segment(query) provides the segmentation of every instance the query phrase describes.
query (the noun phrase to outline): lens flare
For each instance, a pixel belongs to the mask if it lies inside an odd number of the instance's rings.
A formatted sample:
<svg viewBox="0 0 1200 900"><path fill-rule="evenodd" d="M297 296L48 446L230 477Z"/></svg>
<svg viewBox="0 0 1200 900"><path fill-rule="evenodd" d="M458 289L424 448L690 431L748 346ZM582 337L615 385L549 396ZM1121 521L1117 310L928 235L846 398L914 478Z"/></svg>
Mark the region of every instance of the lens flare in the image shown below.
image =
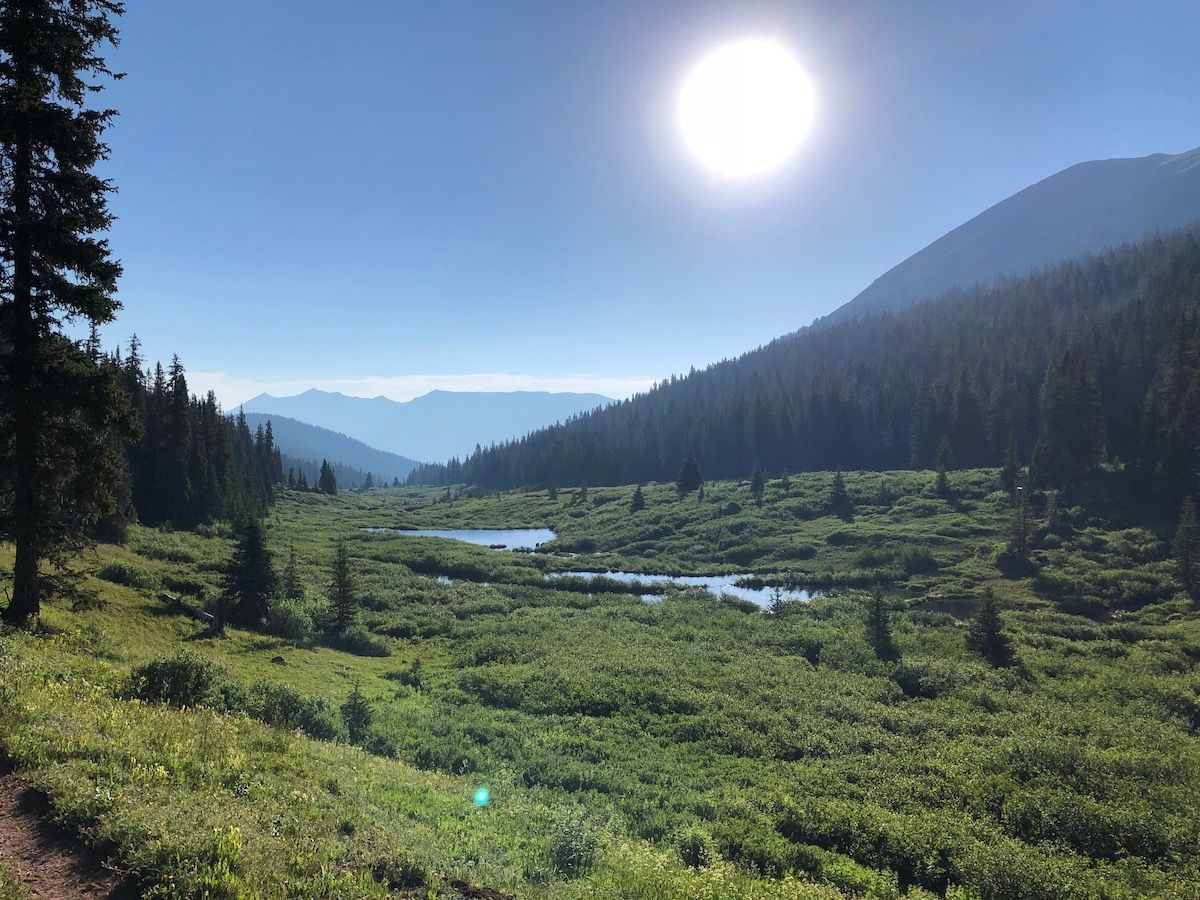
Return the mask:
<svg viewBox="0 0 1200 900"><path fill-rule="evenodd" d="M481 806L488 805L490 798L490 791L484 786L479 786L474 793L474 801L476 805Z"/></svg>

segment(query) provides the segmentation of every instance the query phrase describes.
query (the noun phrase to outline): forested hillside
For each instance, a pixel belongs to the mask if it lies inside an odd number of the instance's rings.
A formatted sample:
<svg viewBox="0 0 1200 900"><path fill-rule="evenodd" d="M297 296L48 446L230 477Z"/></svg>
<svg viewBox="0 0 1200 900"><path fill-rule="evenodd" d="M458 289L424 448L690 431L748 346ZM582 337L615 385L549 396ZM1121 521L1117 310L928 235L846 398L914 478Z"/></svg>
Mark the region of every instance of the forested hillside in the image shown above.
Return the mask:
<svg viewBox="0 0 1200 900"><path fill-rule="evenodd" d="M369 471L376 481L385 480L389 483L396 478L403 480L419 464L414 460L375 448L344 434L283 416L246 412L245 418L252 429L271 423L275 442L285 457L284 472L290 466L298 467L301 461L308 461L318 470L321 459L327 459L336 467L340 466L357 484ZM353 486L338 473L338 484Z"/></svg>
<svg viewBox="0 0 1200 900"><path fill-rule="evenodd" d="M1040 462L1039 475L1047 484L1093 469L1103 453L1135 465L1141 473L1163 472L1159 482L1177 496L1194 485L1200 430L1200 236L1195 228L1058 265L987 289L958 290L902 311L793 334L739 357L661 384L647 393L449 464L416 470L413 483L468 482L491 488L521 485L608 484L675 479L684 456L693 450L705 477L746 477L757 463L772 473L806 470L999 466L1011 444L1017 460Z"/></svg>
<svg viewBox="0 0 1200 900"><path fill-rule="evenodd" d="M141 424L140 434L125 447L127 470L115 512L100 524L105 539L117 540L132 517L146 524L188 528L216 520L263 514L273 498L275 485L282 481L282 460L268 421L252 431L244 416L226 417L211 391L204 399L190 394L183 365L176 357L166 370L159 362L151 371L141 357L139 343L134 337L123 360L118 352L100 361L116 376ZM91 355L100 356L93 340Z"/></svg>

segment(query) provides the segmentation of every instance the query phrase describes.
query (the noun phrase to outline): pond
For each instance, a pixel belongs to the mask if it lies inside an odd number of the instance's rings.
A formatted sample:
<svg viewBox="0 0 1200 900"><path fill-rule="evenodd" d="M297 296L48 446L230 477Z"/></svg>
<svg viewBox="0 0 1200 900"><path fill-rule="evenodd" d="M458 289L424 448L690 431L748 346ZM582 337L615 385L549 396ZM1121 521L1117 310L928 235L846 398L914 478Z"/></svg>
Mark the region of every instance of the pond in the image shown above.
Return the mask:
<svg viewBox="0 0 1200 900"><path fill-rule="evenodd" d="M366 528L369 533L392 533L407 536L444 538L481 546L503 549L531 549L556 538L555 531L544 528L504 529L416 529Z"/></svg>
<svg viewBox="0 0 1200 900"><path fill-rule="evenodd" d="M623 571L593 571L551 573L547 578L570 577L595 578L601 577L624 582L637 582L647 587L647 592L642 595L643 599L653 602L661 599L667 588L673 586L701 587L715 595L728 594L766 608L772 603L772 587L755 587L738 583L745 581L763 580L764 576L749 573L726 575L686 576L670 576ZM792 588L781 588L781 596L786 601L806 601L822 596L821 592Z"/></svg>

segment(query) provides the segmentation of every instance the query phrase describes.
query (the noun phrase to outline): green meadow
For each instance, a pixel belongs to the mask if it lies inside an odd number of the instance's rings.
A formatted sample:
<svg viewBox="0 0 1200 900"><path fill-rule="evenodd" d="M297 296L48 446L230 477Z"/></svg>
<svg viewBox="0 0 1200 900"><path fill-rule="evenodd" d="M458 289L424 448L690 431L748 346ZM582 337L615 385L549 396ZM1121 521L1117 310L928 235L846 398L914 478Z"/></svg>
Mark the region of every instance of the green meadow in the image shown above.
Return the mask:
<svg viewBox="0 0 1200 900"><path fill-rule="evenodd" d="M846 473L849 504L831 506L831 473L768 480L760 506L745 483L719 482L681 500L673 485L643 485L644 509L631 510L634 487L516 491L480 496L458 489L403 487L329 496L285 491L265 519L277 571L293 556L301 597L276 600L265 632L234 630L216 639L161 594L201 605L214 599L233 544L226 524L183 533L135 526L125 546L103 545L83 560L91 596L45 610L43 631L0 636L0 750L23 777L48 794L59 816L160 897L488 896L551 897L1183 897L1200 893L1200 614L1174 583L1169 555L1171 524L1139 519L1137 509L1088 497L1034 496L1027 559L1009 551L1013 504L991 469L951 472L944 490L931 472ZM684 587L647 602L638 586L582 575L551 582L545 576L615 570L661 575L751 574L757 583L815 590L814 600L761 606ZM530 553L367 528L553 528L558 538ZM356 583L358 623L334 638L323 628L335 539L346 539ZM1014 664L997 668L967 646L968 621L985 590L995 594L1014 652ZM881 588L899 658L879 658L864 627L869 591Z"/></svg>

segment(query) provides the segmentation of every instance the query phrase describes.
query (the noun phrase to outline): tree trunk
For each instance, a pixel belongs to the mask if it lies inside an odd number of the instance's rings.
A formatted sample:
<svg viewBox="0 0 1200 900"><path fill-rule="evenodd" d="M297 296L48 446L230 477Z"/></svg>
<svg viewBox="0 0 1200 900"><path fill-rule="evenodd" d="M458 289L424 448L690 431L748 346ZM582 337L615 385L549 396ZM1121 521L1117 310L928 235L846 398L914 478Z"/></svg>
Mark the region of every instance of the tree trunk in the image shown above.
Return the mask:
<svg viewBox="0 0 1200 900"><path fill-rule="evenodd" d="M13 181L12 201L14 210L12 298L13 302L12 340L13 346L11 389L13 406L15 484L13 502L13 537L16 551L11 602L4 612L4 621L21 624L39 616L41 596L38 571L43 549L40 538L44 527L38 462L41 451L39 380L40 335L33 300L33 251L31 242L33 154L30 135L26 131L18 135L12 175ZM16 62L18 95L26 94L27 62L19 58Z"/></svg>

